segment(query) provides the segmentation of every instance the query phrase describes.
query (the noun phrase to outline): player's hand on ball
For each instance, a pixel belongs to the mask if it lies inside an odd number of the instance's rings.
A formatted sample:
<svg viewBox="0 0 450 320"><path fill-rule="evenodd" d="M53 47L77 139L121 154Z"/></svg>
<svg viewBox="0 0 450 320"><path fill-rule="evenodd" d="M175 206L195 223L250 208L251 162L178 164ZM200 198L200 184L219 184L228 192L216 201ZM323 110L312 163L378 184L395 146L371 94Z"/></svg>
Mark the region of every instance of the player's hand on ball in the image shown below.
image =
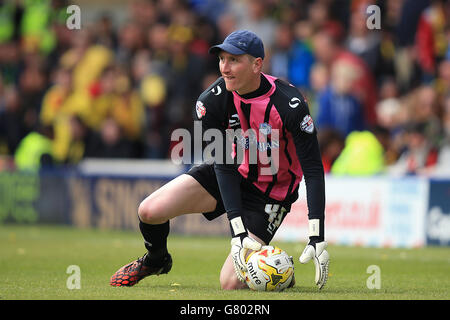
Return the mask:
<svg viewBox="0 0 450 320"><path fill-rule="evenodd" d="M245 282L245 274L247 271L246 263L245 260L248 250L252 250L257 251L261 249L262 245L257 241L247 235L241 235L232 238L231 243L231 255L235 271L238 278L241 282Z"/></svg>
<svg viewBox="0 0 450 320"><path fill-rule="evenodd" d="M312 260L313 260L315 267L315 282L319 289L321 290L326 283L328 278L329 260L329 255L326 249L327 245L326 240L321 242L313 243L309 243L305 248L299 259L300 263L304 264Z"/></svg>

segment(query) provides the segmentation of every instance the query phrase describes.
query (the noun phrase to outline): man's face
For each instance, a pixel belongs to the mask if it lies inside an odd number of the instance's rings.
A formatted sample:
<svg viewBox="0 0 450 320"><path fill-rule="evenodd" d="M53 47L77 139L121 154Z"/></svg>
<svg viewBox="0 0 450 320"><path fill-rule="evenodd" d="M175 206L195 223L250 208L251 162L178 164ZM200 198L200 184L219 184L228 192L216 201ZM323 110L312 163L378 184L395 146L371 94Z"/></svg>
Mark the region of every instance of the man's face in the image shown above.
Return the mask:
<svg viewBox="0 0 450 320"><path fill-rule="evenodd" d="M228 91L236 91L242 95L256 90L259 86L260 75L262 60L261 58L254 58L246 54L240 55L235 55L222 51L219 54L219 69L225 81L226 87Z"/></svg>

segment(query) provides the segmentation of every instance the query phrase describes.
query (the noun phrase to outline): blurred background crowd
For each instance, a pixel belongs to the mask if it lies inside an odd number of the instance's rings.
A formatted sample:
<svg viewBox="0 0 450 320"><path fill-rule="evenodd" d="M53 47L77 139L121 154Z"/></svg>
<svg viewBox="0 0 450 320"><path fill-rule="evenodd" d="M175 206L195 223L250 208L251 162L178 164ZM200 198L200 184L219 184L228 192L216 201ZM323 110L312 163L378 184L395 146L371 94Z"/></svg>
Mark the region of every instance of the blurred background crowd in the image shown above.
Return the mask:
<svg viewBox="0 0 450 320"><path fill-rule="evenodd" d="M52 0L0 0L0 158L0 169L27 168L35 169L44 166L73 165L88 157L109 158L170 159L170 149L177 143L170 140L171 132L177 128L193 129L192 111L198 96L219 76L217 58L208 54L209 47L222 41L231 32L237 29L249 29L258 34L264 42L266 53L264 72L285 79L300 89L306 98L317 127L325 171L332 174L369 175L382 173L401 174L442 175L450 173L450 3L444 0L316 0L134 0L125 2L126 19L119 23L104 0L104 12L98 15L93 23L83 24L79 30L70 30L65 23L69 16L66 7L78 1ZM365 10L371 3L380 7L379 29L366 21L378 18Z"/></svg>

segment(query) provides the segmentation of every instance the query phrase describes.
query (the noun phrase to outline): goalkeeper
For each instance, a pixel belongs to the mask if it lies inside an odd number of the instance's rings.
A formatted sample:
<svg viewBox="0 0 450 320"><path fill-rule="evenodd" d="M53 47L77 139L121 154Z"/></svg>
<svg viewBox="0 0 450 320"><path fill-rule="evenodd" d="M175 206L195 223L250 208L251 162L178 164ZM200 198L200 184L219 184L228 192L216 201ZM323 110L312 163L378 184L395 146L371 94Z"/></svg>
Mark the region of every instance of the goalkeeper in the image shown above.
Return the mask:
<svg viewBox="0 0 450 320"><path fill-rule="evenodd" d="M167 248L167 239L170 229L169 220L180 215L202 212L209 221L225 213L229 220L232 239L230 253L223 264L220 275L220 284L223 289L238 289L247 287L243 281L246 270L244 258L248 250L259 250L261 246L269 243L296 199L301 179L305 177L309 224L309 241L299 259L302 264L313 260L315 267L315 282L320 290L325 284L328 276L329 258L324 237L324 218L325 196L324 173L314 124L306 102L301 93L293 86L280 79L262 73L264 49L261 39L250 31L240 30L232 33L219 45L210 48L210 53L218 55L221 76L206 90L200 95L195 108L195 118L202 122L203 131L210 129L218 130L224 135L223 158L216 158L215 163L198 165L174 179L147 197L138 208L139 224L147 252L144 256L122 267L111 277L110 284L114 286L132 286L147 276L168 273L172 266L172 259ZM239 161L238 153L244 154ZM232 155L225 150L233 150Z"/></svg>

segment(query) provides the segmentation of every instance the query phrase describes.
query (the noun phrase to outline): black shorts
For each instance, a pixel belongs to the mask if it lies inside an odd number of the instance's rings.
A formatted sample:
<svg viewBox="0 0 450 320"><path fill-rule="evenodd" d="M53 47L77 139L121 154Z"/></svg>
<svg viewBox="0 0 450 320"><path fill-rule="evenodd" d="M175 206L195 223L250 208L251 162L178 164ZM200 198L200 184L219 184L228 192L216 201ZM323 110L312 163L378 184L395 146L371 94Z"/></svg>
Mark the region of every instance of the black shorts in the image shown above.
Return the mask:
<svg viewBox="0 0 450 320"><path fill-rule="evenodd" d="M287 201L280 201L269 198L265 195L250 182L244 179L241 181L242 206L243 210L242 217L244 224L248 230L266 243L269 244L288 212L290 211L292 203L297 199L296 195ZM214 167L212 164L203 163L192 167L187 173L194 178L218 201L214 211L202 213L208 220L212 220L225 213L225 210L216 177ZM298 188L293 192L297 195Z"/></svg>

